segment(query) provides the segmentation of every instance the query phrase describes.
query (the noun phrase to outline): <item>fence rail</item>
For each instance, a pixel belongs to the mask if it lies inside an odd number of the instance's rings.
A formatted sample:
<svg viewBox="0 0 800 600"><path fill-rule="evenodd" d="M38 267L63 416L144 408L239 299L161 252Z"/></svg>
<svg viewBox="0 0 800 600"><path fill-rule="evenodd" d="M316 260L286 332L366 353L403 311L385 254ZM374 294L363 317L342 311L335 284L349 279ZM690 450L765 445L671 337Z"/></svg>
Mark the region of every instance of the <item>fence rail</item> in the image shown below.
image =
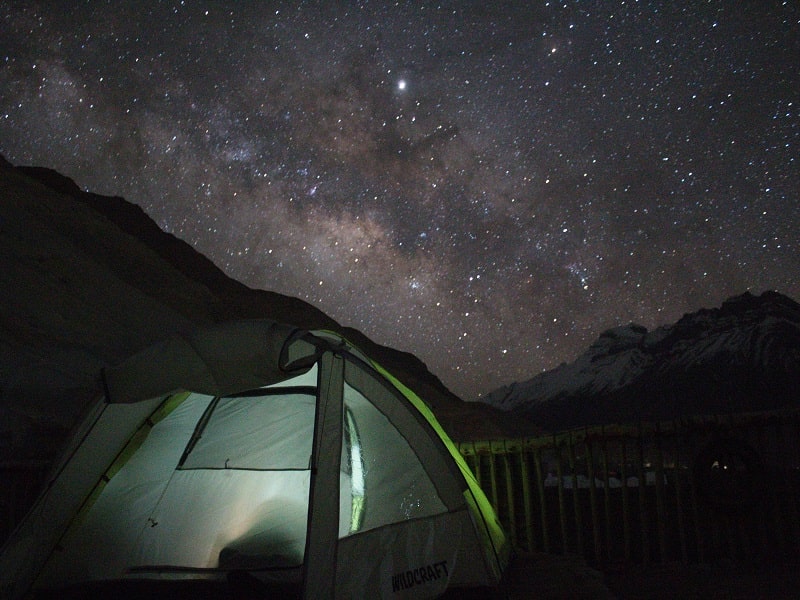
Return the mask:
<svg viewBox="0 0 800 600"><path fill-rule="evenodd" d="M800 410L717 417L699 417L652 424L590 427L534 438L460 443L459 447L517 547L533 551L580 554L596 564L667 562L703 563L723 558L744 560L799 553L800 540Z"/></svg>

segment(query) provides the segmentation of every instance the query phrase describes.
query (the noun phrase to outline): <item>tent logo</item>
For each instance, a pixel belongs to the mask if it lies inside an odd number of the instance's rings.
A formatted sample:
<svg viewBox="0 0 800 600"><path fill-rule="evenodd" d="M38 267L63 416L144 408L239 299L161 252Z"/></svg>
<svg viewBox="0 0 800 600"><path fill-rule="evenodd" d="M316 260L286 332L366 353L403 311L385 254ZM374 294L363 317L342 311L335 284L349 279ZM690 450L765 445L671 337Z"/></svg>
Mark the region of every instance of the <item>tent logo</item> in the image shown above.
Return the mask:
<svg viewBox="0 0 800 600"><path fill-rule="evenodd" d="M441 561L393 575L392 576L392 591L396 592L409 589L415 586L422 585L436 581L443 577L448 577L448 572L447 561Z"/></svg>

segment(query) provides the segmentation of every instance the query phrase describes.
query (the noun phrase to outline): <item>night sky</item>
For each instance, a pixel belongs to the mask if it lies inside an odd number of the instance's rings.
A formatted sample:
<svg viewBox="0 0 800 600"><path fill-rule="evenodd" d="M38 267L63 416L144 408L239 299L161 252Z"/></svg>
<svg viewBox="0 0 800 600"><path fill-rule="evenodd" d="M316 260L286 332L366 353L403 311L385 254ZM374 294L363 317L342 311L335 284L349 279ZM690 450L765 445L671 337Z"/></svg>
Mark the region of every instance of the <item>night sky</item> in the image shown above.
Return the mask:
<svg viewBox="0 0 800 600"><path fill-rule="evenodd" d="M242 283L302 298L378 342L417 354L451 389L466 400L574 359L605 329L633 321L652 328L746 291L773 289L800 299L800 4L799 0L525 1L494 8L487 2L396 3L148 2L48 2L0 2L0 152L12 163L55 168L92 192L122 196L139 205L165 230L187 241Z"/></svg>

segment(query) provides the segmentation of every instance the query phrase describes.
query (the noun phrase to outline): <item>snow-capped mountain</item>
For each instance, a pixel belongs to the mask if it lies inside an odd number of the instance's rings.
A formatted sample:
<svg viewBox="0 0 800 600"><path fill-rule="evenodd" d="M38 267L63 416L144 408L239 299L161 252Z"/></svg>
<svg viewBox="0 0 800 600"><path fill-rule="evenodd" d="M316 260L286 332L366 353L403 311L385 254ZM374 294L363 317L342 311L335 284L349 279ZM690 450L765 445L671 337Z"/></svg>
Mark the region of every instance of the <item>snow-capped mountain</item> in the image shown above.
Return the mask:
<svg viewBox="0 0 800 600"><path fill-rule="evenodd" d="M781 294L769 291L757 296L747 293L727 300L718 309L705 309L686 315L677 322L651 331L639 325L632 324L607 330L575 361L539 375L527 381L500 388L481 400L494 406L524 415L543 427L557 429L588 424L670 419L691 414L712 414L773 409L789 405L800 405L800 304Z"/></svg>

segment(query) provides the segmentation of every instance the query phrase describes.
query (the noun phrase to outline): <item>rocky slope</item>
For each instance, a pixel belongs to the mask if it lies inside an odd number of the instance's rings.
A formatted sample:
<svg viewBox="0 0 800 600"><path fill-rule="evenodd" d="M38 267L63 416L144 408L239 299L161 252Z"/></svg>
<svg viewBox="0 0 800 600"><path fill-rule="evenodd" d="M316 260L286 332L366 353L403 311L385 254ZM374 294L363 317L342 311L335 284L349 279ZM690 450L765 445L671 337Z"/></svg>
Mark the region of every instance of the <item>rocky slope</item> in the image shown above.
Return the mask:
<svg viewBox="0 0 800 600"><path fill-rule="evenodd" d="M0 461L51 457L85 405L100 393L98 378L100 370L169 335L209 323L242 318L268 318L310 329L327 328L339 331L390 370L428 402L454 439L506 436L516 420L485 405L467 404L452 394L415 356L376 344L357 331L342 326L306 302L275 293L251 289L231 279L188 244L164 232L139 208L119 197L107 197L81 191L75 183L53 171L40 168L14 167L0 157L0 380Z"/></svg>
<svg viewBox="0 0 800 600"><path fill-rule="evenodd" d="M486 403L529 418L548 429L559 429L590 424L671 419L686 415L766 410L800 405L800 304L776 292L765 292L758 297L748 293L726 300L720 308L703 310L686 315L674 324L650 331L635 324L608 330L577 360L523 382L496 390L484 398Z"/></svg>

